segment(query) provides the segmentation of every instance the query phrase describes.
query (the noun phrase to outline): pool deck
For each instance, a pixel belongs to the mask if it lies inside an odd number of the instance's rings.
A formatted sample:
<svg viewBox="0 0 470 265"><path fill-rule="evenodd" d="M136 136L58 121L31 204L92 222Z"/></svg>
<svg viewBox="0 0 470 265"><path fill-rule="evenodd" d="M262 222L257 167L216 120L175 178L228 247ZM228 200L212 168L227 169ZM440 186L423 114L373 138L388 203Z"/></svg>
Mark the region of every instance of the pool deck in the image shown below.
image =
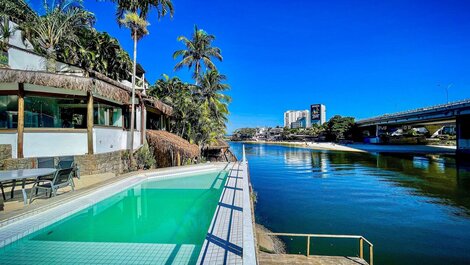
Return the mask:
<svg viewBox="0 0 470 265"><path fill-rule="evenodd" d="M248 166L246 162L237 162L226 165L229 172L225 187L221 196L198 260L197 264L256 264L256 253L254 241L254 221L252 213L252 206L250 190Z"/></svg>
<svg viewBox="0 0 470 265"><path fill-rule="evenodd" d="M15 244L20 239L72 214L88 207L110 196L148 179L160 179L177 177L181 174L210 171L216 168L228 170L229 174L201 252L193 245L155 244L116 243L98 242L93 243L71 242L46 242L52 249L64 249L61 253L54 254L55 261L65 264L75 262L69 259L70 255L79 256L83 264L92 264L99 260L102 264L158 264L170 262L180 264L188 264L197 260L199 264L256 264L256 257L253 227L252 203L250 197L250 189L248 169L248 164L240 161L235 163L212 163L135 172L117 176L93 176L83 177L74 192L65 189L58 197L38 199L29 205L23 205L21 201L9 201L5 211L0 212L0 254L4 247ZM36 263L37 258L43 258L51 253L38 249L34 251L34 241L28 248L20 250L31 255L22 255L14 257L0 257L1 263L29 264ZM136 249L153 255L140 255L136 256ZM117 253L110 256L110 252Z"/></svg>

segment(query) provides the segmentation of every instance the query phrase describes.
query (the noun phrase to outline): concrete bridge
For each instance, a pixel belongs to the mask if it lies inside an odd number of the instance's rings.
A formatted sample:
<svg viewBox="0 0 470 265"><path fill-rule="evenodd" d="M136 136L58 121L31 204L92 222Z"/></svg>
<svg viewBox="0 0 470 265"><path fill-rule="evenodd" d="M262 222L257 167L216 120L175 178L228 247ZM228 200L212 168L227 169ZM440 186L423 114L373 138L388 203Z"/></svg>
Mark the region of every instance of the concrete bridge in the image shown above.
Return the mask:
<svg viewBox="0 0 470 265"><path fill-rule="evenodd" d="M470 154L470 99L422 108L389 114L385 114L380 116L359 120L355 123L365 131L367 131L378 139L377 137L393 128L398 128L409 129L418 126L423 126L429 128L433 127L438 128L434 125L456 124L457 146L457 153L463 153Z"/></svg>

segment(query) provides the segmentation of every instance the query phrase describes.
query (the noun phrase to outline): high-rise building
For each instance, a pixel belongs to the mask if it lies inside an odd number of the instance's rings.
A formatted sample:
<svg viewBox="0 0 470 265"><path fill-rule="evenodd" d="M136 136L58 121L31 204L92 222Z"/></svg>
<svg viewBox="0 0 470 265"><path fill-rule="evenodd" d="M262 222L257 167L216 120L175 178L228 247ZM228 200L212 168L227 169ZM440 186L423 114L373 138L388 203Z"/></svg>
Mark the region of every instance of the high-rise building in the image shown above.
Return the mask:
<svg viewBox="0 0 470 265"><path fill-rule="evenodd" d="M305 110L299 111L289 110L284 113L284 127L293 128L297 128L301 127L306 128L311 127L310 118L310 114L309 110ZM305 122L300 121L304 118Z"/></svg>
<svg viewBox="0 0 470 265"><path fill-rule="evenodd" d="M311 124L316 124L321 125L325 123L326 121L326 109L325 105L321 104L312 104L310 107L311 119L310 117Z"/></svg>

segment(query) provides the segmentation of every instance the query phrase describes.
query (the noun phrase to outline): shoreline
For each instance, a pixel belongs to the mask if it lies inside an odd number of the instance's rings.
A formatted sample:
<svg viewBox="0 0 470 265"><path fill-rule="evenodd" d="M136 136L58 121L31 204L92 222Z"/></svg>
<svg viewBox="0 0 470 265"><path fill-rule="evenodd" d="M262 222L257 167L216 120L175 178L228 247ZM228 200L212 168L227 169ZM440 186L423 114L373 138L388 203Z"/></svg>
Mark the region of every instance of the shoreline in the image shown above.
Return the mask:
<svg viewBox="0 0 470 265"><path fill-rule="evenodd" d="M297 142L280 141L276 142L266 141L240 141L238 142L250 144L264 144L284 146L288 146L311 149L314 150L340 151L349 152L358 152L367 153L378 152L401 153L428 153L439 154L437 153L446 154L455 154L456 150L456 146L448 146L426 145L385 145L363 144L357 143L344 145L328 142L303 142L295 141Z"/></svg>

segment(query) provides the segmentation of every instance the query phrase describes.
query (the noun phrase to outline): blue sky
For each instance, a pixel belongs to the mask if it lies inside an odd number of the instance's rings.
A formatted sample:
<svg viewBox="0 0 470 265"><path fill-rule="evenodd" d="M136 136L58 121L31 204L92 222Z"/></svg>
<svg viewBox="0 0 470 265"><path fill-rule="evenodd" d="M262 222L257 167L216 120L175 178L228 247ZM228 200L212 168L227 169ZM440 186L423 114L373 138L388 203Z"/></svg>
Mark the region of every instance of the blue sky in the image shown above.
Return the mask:
<svg viewBox="0 0 470 265"><path fill-rule="evenodd" d="M449 99L453 101L470 97L470 1L456 1L380 0L374 1L252 0L238 1L216 0L174 0L175 14L173 20L166 18L158 22L151 12L150 34L138 44L138 60L148 72L147 76L152 83L164 73L178 76L190 82L190 73L185 69L175 73L173 69L176 61L171 58L174 51L183 47L176 39L179 35L190 35L195 24L217 37L214 45L221 48L224 61L217 64L220 71L228 76L233 100L230 109L229 133L236 128L248 126L269 126L282 125L283 111L290 109L307 109L311 103L322 103L326 105L328 118L336 114L361 118L446 102L445 86L453 84L449 91ZM85 0L85 7L97 16L96 28L117 37L126 50L132 52L132 43L127 30L118 28L114 18L115 5L111 3Z"/></svg>

